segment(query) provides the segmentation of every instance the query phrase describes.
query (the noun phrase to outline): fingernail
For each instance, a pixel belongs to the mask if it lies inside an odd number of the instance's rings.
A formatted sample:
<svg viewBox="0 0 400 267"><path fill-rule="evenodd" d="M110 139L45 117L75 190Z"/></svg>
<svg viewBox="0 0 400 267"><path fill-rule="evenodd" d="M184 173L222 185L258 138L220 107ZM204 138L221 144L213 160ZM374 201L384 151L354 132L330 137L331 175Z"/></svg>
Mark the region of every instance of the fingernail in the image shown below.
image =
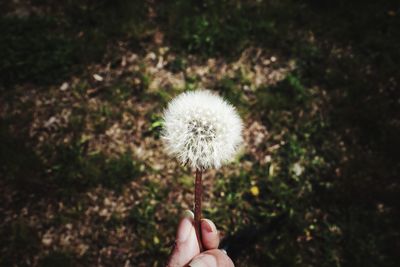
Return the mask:
<svg viewBox="0 0 400 267"><path fill-rule="evenodd" d="M177 242L181 242L180 243L184 242L189 238L191 231L193 227L192 223L194 216L192 212L188 210L184 212L183 217L179 226L177 234Z"/></svg>
<svg viewBox="0 0 400 267"><path fill-rule="evenodd" d="M202 262L201 258L197 258L193 260L189 265L189 267L204 267L205 265L203 261Z"/></svg>
<svg viewBox="0 0 400 267"><path fill-rule="evenodd" d="M209 220L207 219L202 219L202 222L204 222L204 226L205 230L209 233L216 231L215 225Z"/></svg>
<svg viewBox="0 0 400 267"><path fill-rule="evenodd" d="M194 220L194 213L190 210L185 210L183 214L182 218L187 218L191 220Z"/></svg>

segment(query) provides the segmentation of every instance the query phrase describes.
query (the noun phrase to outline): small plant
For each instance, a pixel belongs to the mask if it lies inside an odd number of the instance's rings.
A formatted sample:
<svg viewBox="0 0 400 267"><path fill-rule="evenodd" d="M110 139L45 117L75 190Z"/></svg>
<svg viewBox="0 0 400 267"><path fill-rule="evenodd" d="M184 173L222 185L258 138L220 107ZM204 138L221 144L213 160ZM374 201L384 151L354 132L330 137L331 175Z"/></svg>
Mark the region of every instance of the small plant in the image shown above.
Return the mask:
<svg viewBox="0 0 400 267"><path fill-rule="evenodd" d="M235 154L242 140L242 122L235 108L218 96L211 93L208 91L199 90L191 92L183 93L169 103L168 107L164 114L164 126L163 137L168 152L172 155L176 156L182 164L187 164L196 170L195 189L195 227L199 245L200 251L202 250L200 222L201 216L202 180L202 173L205 169L213 167L218 168L223 164L231 160Z"/></svg>

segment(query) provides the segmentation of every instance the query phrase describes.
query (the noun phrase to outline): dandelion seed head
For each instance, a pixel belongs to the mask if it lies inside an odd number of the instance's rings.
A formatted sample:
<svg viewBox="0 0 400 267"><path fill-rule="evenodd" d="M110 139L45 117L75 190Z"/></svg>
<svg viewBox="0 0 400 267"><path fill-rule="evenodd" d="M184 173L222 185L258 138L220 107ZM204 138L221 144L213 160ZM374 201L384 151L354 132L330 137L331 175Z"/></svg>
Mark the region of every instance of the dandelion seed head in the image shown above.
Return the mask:
<svg viewBox="0 0 400 267"><path fill-rule="evenodd" d="M242 122L234 107L218 96L206 90L195 91L183 93L171 101L164 113L164 127L162 136L168 153L177 157L180 162L184 164L188 164L194 168L203 169L213 167L218 168L223 164L231 160L234 156L242 140Z"/></svg>

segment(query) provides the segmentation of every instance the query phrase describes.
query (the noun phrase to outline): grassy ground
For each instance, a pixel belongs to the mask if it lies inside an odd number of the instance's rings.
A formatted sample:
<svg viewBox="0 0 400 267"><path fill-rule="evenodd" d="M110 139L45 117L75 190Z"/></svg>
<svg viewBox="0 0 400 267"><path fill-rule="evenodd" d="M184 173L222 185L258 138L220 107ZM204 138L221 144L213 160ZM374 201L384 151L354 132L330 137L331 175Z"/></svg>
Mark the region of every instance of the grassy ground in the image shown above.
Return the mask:
<svg viewBox="0 0 400 267"><path fill-rule="evenodd" d="M62 4L47 0L16 1L0 3L0 137L0 203L0 266L163 266L169 253L179 215L185 209L193 207L193 173L165 155L159 136L162 125L161 113L170 99L181 92L203 87L216 91L237 107L245 123L243 150L235 161L219 170L211 170L205 176L205 215L214 220L225 238L223 244L239 266L396 266L399 241L398 177L400 170L398 149L400 131L398 82L400 7L397 2L353 1L271 1L67 1Z"/></svg>

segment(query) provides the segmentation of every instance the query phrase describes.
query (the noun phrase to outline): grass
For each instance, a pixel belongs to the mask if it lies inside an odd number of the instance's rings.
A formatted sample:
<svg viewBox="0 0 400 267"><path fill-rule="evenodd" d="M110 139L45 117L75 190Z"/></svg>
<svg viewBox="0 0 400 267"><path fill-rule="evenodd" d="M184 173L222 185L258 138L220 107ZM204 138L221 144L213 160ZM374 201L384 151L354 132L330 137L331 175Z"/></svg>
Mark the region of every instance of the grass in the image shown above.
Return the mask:
<svg viewBox="0 0 400 267"><path fill-rule="evenodd" d="M161 153L160 137L162 108L176 94L202 86L204 76L191 72L189 67L205 66L208 59L220 60L229 67L237 63L247 48L260 48L262 53L250 58L250 67L241 65L232 72L212 79L213 88L235 105L246 122L246 133L263 136L261 143L256 143L257 135L236 161L215 173L215 179L207 183L205 216L212 218L225 236L223 243L238 266L395 266L398 244L398 209L399 139L397 76L400 53L398 48L399 6L394 2L377 3L373 1L337 1L330 3L314 1L167 1L160 3L137 1L69 1L59 6L46 1L31 1L39 11L28 17L4 16L0 19L1 94L0 138L2 214L10 220L0 225L2 255L0 265L24 265L28 261L37 266L92 266L103 260L105 265L125 264L128 260L134 266L161 266L168 255L180 210L191 207L192 175L189 170L175 165ZM155 62L163 55L152 40L157 31L163 34L162 46L168 46L173 57L162 69L173 75L183 73L183 89L172 86L149 88L163 74L152 69L156 63L146 58L146 52L156 50ZM44 246L41 242L43 230L58 229L55 236L61 236L67 223L86 231L79 242L90 245L83 257L72 247ZM270 69L283 67L285 61L292 61L295 67L286 71L282 80L257 85L252 77L253 67L265 64L257 59L271 54L279 60ZM134 69L122 69L120 51L134 53L138 59ZM67 123L58 121L53 128L40 127L52 117L59 119L68 110ZM99 70L108 77L106 82L96 82L90 77ZM60 203L66 208L50 216L46 213ZM11 2L2 6L3 14L14 9ZM67 80L70 89L62 93L58 87ZM36 224L31 221L36 215L40 220ZM259 128L247 130L253 124ZM108 216L99 215L103 209ZM124 211L116 209L119 204Z"/></svg>

